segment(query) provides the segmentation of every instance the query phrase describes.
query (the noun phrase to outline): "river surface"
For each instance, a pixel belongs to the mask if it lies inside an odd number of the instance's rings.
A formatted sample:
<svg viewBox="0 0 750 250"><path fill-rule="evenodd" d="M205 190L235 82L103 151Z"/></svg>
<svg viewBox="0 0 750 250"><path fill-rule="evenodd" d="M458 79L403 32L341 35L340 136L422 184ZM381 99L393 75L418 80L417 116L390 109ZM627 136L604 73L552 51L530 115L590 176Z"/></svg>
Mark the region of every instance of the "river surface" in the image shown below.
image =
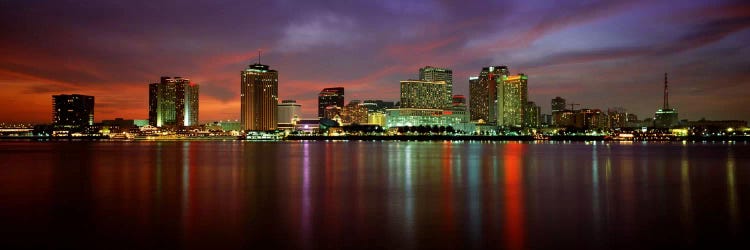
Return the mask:
<svg viewBox="0 0 750 250"><path fill-rule="evenodd" d="M44 248L180 248L325 249L329 248L384 249L501 249L702 248L747 248L750 236L750 143L670 143L452 142L303 142L182 141L144 142L24 142L0 141L0 246Z"/></svg>

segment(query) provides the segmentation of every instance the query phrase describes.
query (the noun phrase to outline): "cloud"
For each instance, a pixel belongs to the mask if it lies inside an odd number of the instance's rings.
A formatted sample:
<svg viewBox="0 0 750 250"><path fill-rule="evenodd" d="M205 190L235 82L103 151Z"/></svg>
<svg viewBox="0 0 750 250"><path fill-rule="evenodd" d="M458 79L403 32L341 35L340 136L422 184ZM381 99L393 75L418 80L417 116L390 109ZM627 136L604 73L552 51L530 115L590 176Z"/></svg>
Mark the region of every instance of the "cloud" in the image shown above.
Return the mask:
<svg viewBox="0 0 750 250"><path fill-rule="evenodd" d="M298 52L319 47L326 47L330 46L343 47L349 47L361 38L361 34L357 30L357 26L355 20L330 13L314 15L290 24L285 27L282 38L280 39L278 49L283 52Z"/></svg>

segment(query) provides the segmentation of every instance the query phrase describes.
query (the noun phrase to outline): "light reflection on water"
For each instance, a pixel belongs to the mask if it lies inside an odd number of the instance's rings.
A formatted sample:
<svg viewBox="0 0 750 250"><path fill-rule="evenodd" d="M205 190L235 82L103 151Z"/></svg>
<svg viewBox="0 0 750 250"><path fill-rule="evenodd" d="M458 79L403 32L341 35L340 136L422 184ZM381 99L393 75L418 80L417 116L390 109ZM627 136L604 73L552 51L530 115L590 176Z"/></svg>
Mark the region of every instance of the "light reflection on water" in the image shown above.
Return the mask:
<svg viewBox="0 0 750 250"><path fill-rule="evenodd" d="M637 248L641 246L686 246L735 243L747 235L748 194L750 145L742 143L719 144L641 143L395 142L275 142L267 143L194 141L190 142L46 142L0 142L0 219L7 244L36 247L53 246L134 247L251 247L259 244L288 248L334 248L347 247L402 248Z"/></svg>

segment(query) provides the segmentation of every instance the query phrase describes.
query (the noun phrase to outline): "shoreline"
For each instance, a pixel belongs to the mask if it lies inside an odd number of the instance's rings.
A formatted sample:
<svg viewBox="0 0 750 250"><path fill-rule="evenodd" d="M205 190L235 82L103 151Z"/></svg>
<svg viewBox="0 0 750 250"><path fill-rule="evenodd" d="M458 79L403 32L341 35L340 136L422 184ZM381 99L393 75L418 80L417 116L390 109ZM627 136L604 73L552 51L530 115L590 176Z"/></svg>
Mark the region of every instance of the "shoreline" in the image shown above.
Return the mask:
<svg viewBox="0 0 750 250"><path fill-rule="evenodd" d="M691 142L746 142L750 141L750 136L715 136L707 137L697 136L675 137L660 139L640 139L636 138L629 140L620 140L602 136L550 136L543 139L536 138L532 136L502 136L450 135L404 135L386 136L364 135L329 136L315 135L305 136L295 135L291 135L279 140L257 140L258 141L367 141L583 141L642 142L680 142L684 141ZM151 138L117 139L112 139L106 136L59 137L10 136L0 136L0 141L109 141L221 141L233 140L250 141L256 141L254 140L244 140L229 136L209 137Z"/></svg>

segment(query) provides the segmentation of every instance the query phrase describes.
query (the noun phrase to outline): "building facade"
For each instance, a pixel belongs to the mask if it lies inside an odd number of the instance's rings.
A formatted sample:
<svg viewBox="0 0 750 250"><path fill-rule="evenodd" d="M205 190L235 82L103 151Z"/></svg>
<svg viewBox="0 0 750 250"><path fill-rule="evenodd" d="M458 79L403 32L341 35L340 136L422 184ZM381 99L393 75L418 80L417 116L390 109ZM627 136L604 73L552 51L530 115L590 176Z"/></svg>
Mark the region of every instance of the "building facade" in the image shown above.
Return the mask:
<svg viewBox="0 0 750 250"><path fill-rule="evenodd" d="M528 94L527 86L528 78L524 73L512 76L502 76L502 82L498 84L497 93L496 124L500 126L513 127L520 127L524 126L525 108L527 104Z"/></svg>
<svg viewBox="0 0 750 250"><path fill-rule="evenodd" d="M175 126L179 127L198 126L199 116L199 86L186 78L178 77L170 77L162 76L160 82L149 84L149 123L156 127Z"/></svg>
<svg viewBox="0 0 750 250"><path fill-rule="evenodd" d="M534 102L528 101L525 106L524 119L523 124L524 122L524 127L533 128L537 128L541 126L541 107L537 105Z"/></svg>
<svg viewBox="0 0 750 250"><path fill-rule="evenodd" d="M241 119L242 129L248 131L267 131L276 129L278 122L278 71L270 69L268 65L264 65L256 63L241 71Z"/></svg>
<svg viewBox="0 0 750 250"><path fill-rule="evenodd" d="M53 109L53 124L57 125L77 127L81 127L94 124L94 97L85 95L75 94L67 95L63 94L61 95L52 95Z"/></svg>
<svg viewBox="0 0 750 250"><path fill-rule="evenodd" d="M283 100L278 106L278 123L294 123L294 121L299 120L301 113L301 104L297 104L295 100Z"/></svg>
<svg viewBox="0 0 750 250"><path fill-rule="evenodd" d="M432 81L410 80L406 80L404 81L400 81L401 99L400 108L432 109L447 109L444 97L447 90L446 83L445 81Z"/></svg>
<svg viewBox="0 0 750 250"><path fill-rule="evenodd" d="M487 123L496 123L497 119L497 102L498 92L497 94L498 85L502 85L503 77L509 76L509 70L507 66L489 66L482 69L478 77L474 78L470 78L470 108L471 121L477 122L481 120Z"/></svg>
<svg viewBox="0 0 750 250"><path fill-rule="evenodd" d="M451 107L453 92L453 75L451 69L443 68L438 68L430 66L423 67L425 68L420 68L419 75L419 80L424 81L433 81L431 82L440 81L445 81L445 91L444 98L445 104L444 108L448 108Z"/></svg>
<svg viewBox="0 0 750 250"><path fill-rule="evenodd" d="M343 108L345 100L345 91L343 87L335 87L331 88L325 88L319 93L318 100L318 118L325 118L325 111L327 107L331 106L335 106L339 108Z"/></svg>

